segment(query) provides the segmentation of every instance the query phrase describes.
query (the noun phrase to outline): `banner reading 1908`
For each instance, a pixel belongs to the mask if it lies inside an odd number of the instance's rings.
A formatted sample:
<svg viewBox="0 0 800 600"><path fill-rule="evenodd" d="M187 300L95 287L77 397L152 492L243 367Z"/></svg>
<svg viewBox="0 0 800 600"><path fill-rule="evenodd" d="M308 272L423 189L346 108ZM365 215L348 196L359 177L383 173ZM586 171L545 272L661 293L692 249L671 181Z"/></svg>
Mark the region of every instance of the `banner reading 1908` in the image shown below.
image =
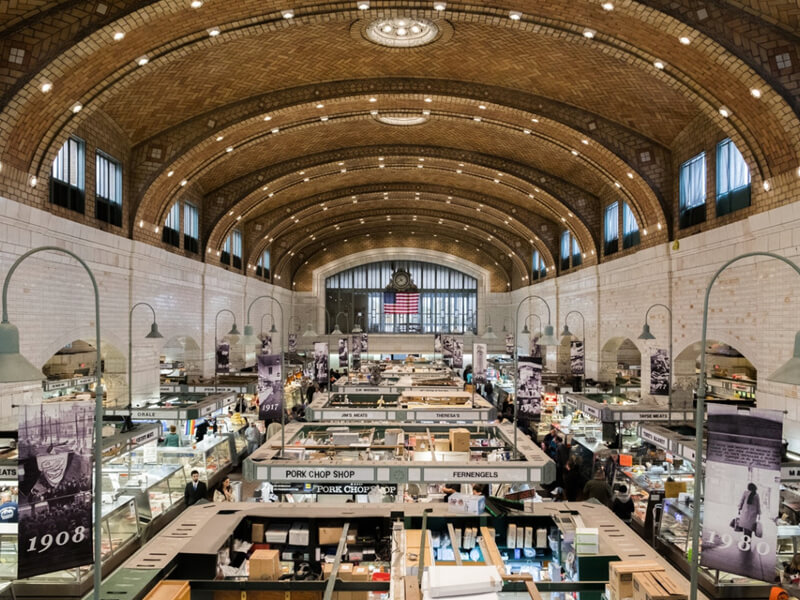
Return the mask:
<svg viewBox="0 0 800 600"><path fill-rule="evenodd" d="M92 458L94 423L94 401L62 402L21 407L19 430L19 517L18 542L19 556L17 577L21 579L41 574L89 564L93 560L92 535Z"/></svg>

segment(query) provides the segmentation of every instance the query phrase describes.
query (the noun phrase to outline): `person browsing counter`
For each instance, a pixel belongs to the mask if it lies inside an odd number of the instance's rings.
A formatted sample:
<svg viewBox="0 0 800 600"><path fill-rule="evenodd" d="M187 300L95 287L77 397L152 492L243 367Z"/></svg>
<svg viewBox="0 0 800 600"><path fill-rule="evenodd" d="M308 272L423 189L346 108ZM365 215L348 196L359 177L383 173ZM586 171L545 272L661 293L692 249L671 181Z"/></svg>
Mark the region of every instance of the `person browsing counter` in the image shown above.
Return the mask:
<svg viewBox="0 0 800 600"><path fill-rule="evenodd" d="M185 503L187 507L193 505L199 500L206 500L207 491L207 487L205 483L199 480L199 472L196 470L192 470L191 475L191 481L185 485Z"/></svg>
<svg viewBox="0 0 800 600"><path fill-rule="evenodd" d="M215 489L213 496L213 502L233 502L234 500L230 478L226 477Z"/></svg>

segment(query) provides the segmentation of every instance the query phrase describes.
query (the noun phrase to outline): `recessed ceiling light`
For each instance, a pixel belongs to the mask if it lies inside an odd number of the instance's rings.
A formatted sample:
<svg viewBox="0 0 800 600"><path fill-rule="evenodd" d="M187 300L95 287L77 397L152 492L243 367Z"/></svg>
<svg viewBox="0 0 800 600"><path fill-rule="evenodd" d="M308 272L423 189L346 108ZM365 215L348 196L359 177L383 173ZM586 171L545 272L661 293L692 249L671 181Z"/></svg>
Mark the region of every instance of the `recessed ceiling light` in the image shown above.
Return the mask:
<svg viewBox="0 0 800 600"><path fill-rule="evenodd" d="M765 191L769 191L771 188L770 182L767 180L766 179L763 183L763 188Z"/></svg>
<svg viewBox="0 0 800 600"><path fill-rule="evenodd" d="M226 148L226 152L230 153L231 152L235 149L234 148L233 146L230 146Z"/></svg>
<svg viewBox="0 0 800 600"><path fill-rule="evenodd" d="M663 70L665 67L665 65L663 61L659 60L655 60L653 64L656 69Z"/></svg>
<svg viewBox="0 0 800 600"><path fill-rule="evenodd" d="M571 152L574 156L578 156L578 154L579 154L577 150L572 149Z"/></svg>
<svg viewBox="0 0 800 600"><path fill-rule="evenodd" d="M222 141L224 138L224 136L220 135L216 137L216 141Z"/></svg>
<svg viewBox="0 0 800 600"><path fill-rule="evenodd" d="M368 101L372 103L377 102L377 98L375 97L370 97Z"/></svg>
<svg viewBox="0 0 800 600"><path fill-rule="evenodd" d="M691 43L691 39L688 37L686 36L682 36L679 38L679 42L684 45L688 45Z"/></svg>
<svg viewBox="0 0 800 600"><path fill-rule="evenodd" d="M539 119L537 118L531 118L531 121L535 123L539 123Z"/></svg>
<svg viewBox="0 0 800 600"><path fill-rule="evenodd" d="M81 111L83 107L81 103L80 102L76 102L71 108L71 109L73 113L77 113Z"/></svg>
<svg viewBox="0 0 800 600"><path fill-rule="evenodd" d="M266 115L263 120L265 121L269 121L273 118L269 115Z"/></svg>
<svg viewBox="0 0 800 600"><path fill-rule="evenodd" d="M357 4L358 9L361 10L368 10L370 6L370 2L367 0L360 0Z"/></svg>
<svg viewBox="0 0 800 600"><path fill-rule="evenodd" d="M383 164L379 164L379 168L383 168L386 166Z"/></svg>
<svg viewBox="0 0 800 600"><path fill-rule="evenodd" d="M662 226L660 222L658 222L657 225L657 229L660 230L662 229Z"/></svg>
<svg viewBox="0 0 800 600"><path fill-rule="evenodd" d="M594 38L596 34L596 30L588 29L588 28L583 31L583 36L589 39L590 39Z"/></svg>
<svg viewBox="0 0 800 600"><path fill-rule="evenodd" d="M374 116L379 114L379 111L375 110L371 110L370 113L373 117Z"/></svg>
<svg viewBox="0 0 800 600"><path fill-rule="evenodd" d="M642 232L645 237L648 233L646 228L643 228Z"/></svg>
<svg viewBox="0 0 800 600"><path fill-rule="evenodd" d="M53 86L53 84L52 83L48 81L44 81L40 86L40 90L44 93L46 93L52 90Z"/></svg>
<svg viewBox="0 0 800 600"><path fill-rule="evenodd" d="M294 16L294 12L292 9L282 10L282 15L284 19L292 19Z"/></svg>
<svg viewBox="0 0 800 600"><path fill-rule="evenodd" d="M482 120L481 117L476 116L472 118L474 119L473 120L477 122L480 122Z"/></svg>
<svg viewBox="0 0 800 600"><path fill-rule="evenodd" d="M192 0L190 4L190 7L195 9L199 8L203 6L203 0Z"/></svg>
<svg viewBox="0 0 800 600"><path fill-rule="evenodd" d="M457 174L461 174L464 172L460 169L457 169L456 172Z"/></svg>
<svg viewBox="0 0 800 600"><path fill-rule="evenodd" d="M588 145L589 143L590 142L586 139L582 139L581 141L584 145Z"/></svg>
<svg viewBox="0 0 800 600"><path fill-rule="evenodd" d="M168 170L167 177L172 177L174 175L174 171L173 170L170 170L169 172Z"/></svg>
<svg viewBox="0 0 800 600"><path fill-rule="evenodd" d="M629 179L633 179L634 177L633 173L628 171L627 176Z"/></svg>
<svg viewBox="0 0 800 600"><path fill-rule="evenodd" d="M509 18L512 20L518 21L522 18L522 13L518 11L510 11L509 14Z"/></svg>
<svg viewBox="0 0 800 600"><path fill-rule="evenodd" d="M609 11L613 10L614 8L614 6L612 2L605 2L601 5L604 10Z"/></svg>
<svg viewBox="0 0 800 600"><path fill-rule="evenodd" d="M482 110L485 110L487 107L485 105L481 104L478 108Z"/></svg>
<svg viewBox="0 0 800 600"><path fill-rule="evenodd" d="M621 184L620 183L615 181L614 184L617 188L621 188Z"/></svg>
<svg viewBox="0 0 800 600"><path fill-rule="evenodd" d="M218 27L214 27L207 30L209 35L209 36L214 37L218 36L220 34L220 30Z"/></svg>
<svg viewBox="0 0 800 600"><path fill-rule="evenodd" d="M180 186L183 187L187 185L188 181L185 179L180 182Z"/></svg>
<svg viewBox="0 0 800 600"><path fill-rule="evenodd" d="M159 233L160 228L159 226L155 226L155 230L154 228L155 233Z"/></svg>
<svg viewBox="0 0 800 600"><path fill-rule="evenodd" d="M731 112L727 107L723 106L719 108L719 112L722 117L726 118L730 117L731 113Z"/></svg>
<svg viewBox="0 0 800 600"><path fill-rule="evenodd" d="M445 10L446 6L446 2L437 1L439 2L434 2L433 6L435 11L441 11Z"/></svg>
<svg viewBox="0 0 800 600"><path fill-rule="evenodd" d="M125 33L121 31L118 31L113 34L113 37L114 41L120 41L125 38Z"/></svg>
<svg viewBox="0 0 800 600"><path fill-rule="evenodd" d="M424 97L424 102L429 103L433 102L432 101L432 98L428 97L426 97L425 99Z"/></svg>
<svg viewBox="0 0 800 600"><path fill-rule="evenodd" d="M422 168L425 166L420 164L416 166L421 169Z"/></svg>
<svg viewBox="0 0 800 600"><path fill-rule="evenodd" d="M38 182L38 178L35 176L31 176L29 180L29 185L32 187L36 187L36 186Z"/></svg>
<svg viewBox="0 0 800 600"><path fill-rule="evenodd" d="M147 64L149 62L149 58L145 55L138 58L136 62L139 66L143 66Z"/></svg>
<svg viewBox="0 0 800 600"><path fill-rule="evenodd" d="M327 121L330 118L326 116L322 116L321 118L320 116L320 120L323 122Z"/></svg>
<svg viewBox="0 0 800 600"><path fill-rule="evenodd" d="M279 133L280 129L276 127L276 128L271 129L271 133L274 134L275 134Z"/></svg>
<svg viewBox="0 0 800 600"><path fill-rule="evenodd" d="M322 103L318 103L316 106L317 109L321 109L325 107L324 106Z"/></svg>
<svg viewBox="0 0 800 600"><path fill-rule="evenodd" d="M753 97L759 99L762 95L761 90L757 88L754 88L750 89L750 92Z"/></svg>

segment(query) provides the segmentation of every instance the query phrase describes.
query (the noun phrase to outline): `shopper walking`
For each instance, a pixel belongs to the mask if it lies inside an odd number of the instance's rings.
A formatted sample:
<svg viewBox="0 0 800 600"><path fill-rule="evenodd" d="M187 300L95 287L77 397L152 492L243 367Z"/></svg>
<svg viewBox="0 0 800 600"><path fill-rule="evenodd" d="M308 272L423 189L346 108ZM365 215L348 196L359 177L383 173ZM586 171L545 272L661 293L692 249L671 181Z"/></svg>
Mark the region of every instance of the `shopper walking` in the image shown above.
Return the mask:
<svg viewBox="0 0 800 600"><path fill-rule="evenodd" d="M254 421L251 421L245 431L244 435L247 442L248 454L253 454L261 444L261 435Z"/></svg>
<svg viewBox="0 0 800 600"><path fill-rule="evenodd" d="M757 492L757 487L753 482L747 484L747 488L743 493L739 503L738 512L736 519L736 530L741 529L746 537L751 539L759 523L761 513L760 504L760 499ZM754 543L751 547L755 547Z"/></svg>
<svg viewBox="0 0 800 600"><path fill-rule="evenodd" d="M611 506L612 494L611 488L606 481L604 469L601 465L595 471L593 479L588 482L584 487L583 492L585 500L592 499L592 498L607 506Z"/></svg>
<svg viewBox="0 0 800 600"><path fill-rule="evenodd" d="M226 477L215 489L213 496L213 502L217 503L220 502L233 502L234 500L230 478Z"/></svg>
<svg viewBox="0 0 800 600"><path fill-rule="evenodd" d="M175 425L170 425L169 429L169 433L165 436L165 440L164 445L167 447L180 447L180 438L177 432L177 429Z"/></svg>
<svg viewBox="0 0 800 600"><path fill-rule="evenodd" d="M186 506L190 506L194 504L199 500L205 500L207 493L207 487L205 483L199 480L199 472L196 470L192 470L191 475L191 481L185 485L185 502Z"/></svg>

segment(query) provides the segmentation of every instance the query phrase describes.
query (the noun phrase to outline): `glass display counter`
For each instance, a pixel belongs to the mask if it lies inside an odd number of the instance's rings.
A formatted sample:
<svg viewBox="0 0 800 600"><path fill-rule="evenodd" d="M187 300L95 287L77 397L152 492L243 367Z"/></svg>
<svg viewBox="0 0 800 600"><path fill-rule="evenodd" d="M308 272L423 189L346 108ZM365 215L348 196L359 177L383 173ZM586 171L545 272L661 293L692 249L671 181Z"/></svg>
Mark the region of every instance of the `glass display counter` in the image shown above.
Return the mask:
<svg viewBox="0 0 800 600"><path fill-rule="evenodd" d="M678 470L670 468L666 469L658 467L648 470L643 464L628 468L622 468L617 471L616 484L626 484L634 504L631 526L646 540L652 540L657 516L655 512L658 505L668 496L672 499L676 498L680 493L693 491L694 475L690 468Z"/></svg>
<svg viewBox="0 0 800 600"><path fill-rule="evenodd" d="M160 447L136 450L131 453L131 460L141 465L162 465L167 466L174 465L182 468L186 482L190 479L192 470L198 470L201 480L205 482L210 489L220 481L222 476L232 468L231 440L228 436L209 437L191 446L179 447Z"/></svg>
<svg viewBox="0 0 800 600"><path fill-rule="evenodd" d="M663 503L663 512L656 538L656 548L666 556L682 571L688 574L690 567L686 554L691 545L691 530L694 513L692 507L687 505L686 501L667 497ZM699 585L702 590L715 598L763 598L768 597L772 584L754 580L738 575L700 567ZM783 570L783 562L791 559L792 553L800 540L800 526L778 526L778 559L776 567L776 579Z"/></svg>

